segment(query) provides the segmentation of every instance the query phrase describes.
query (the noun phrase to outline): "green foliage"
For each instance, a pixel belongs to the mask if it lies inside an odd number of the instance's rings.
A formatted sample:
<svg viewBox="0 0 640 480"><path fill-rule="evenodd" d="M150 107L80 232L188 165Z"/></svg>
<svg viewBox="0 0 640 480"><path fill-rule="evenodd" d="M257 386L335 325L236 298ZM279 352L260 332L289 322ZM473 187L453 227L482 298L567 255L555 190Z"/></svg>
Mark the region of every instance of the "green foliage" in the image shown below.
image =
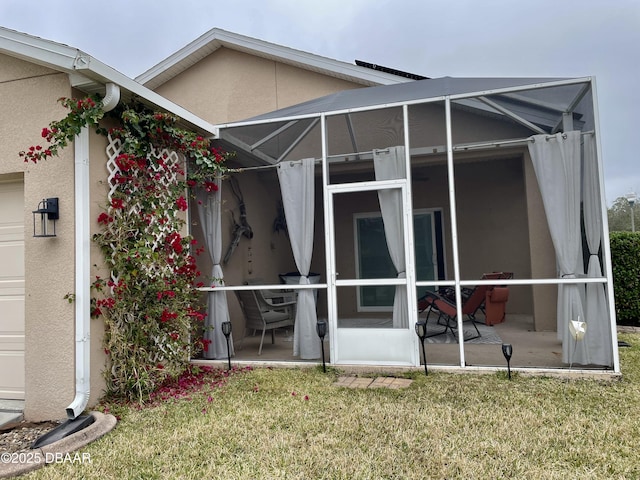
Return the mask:
<svg viewBox="0 0 640 480"><path fill-rule="evenodd" d="M628 201L625 197L618 197L607 211L608 217L609 229L611 232L620 231L631 231L631 210L632 208ZM635 226L640 230L640 216L638 212L639 208L637 204L634 204L633 210Z"/></svg>
<svg viewBox="0 0 640 480"><path fill-rule="evenodd" d="M640 326L640 233L622 232L611 232L610 237L615 300L617 320L619 324Z"/></svg>
<svg viewBox="0 0 640 480"><path fill-rule="evenodd" d="M119 170L111 180L112 195L96 222L104 228L93 238L103 253L112 277L106 281L97 276L93 282L92 317L103 317L105 325L104 347L109 359L105 375L109 395L143 403L155 389L169 379L178 377L187 367L190 358L197 350L208 347L201 338L203 314L198 311L198 293L195 282L200 273L197 269L195 255L203 250L194 248L195 241L189 237L180 235L186 222L180 212L187 209L188 203L184 196L188 187L203 187L208 193L217 190L216 180L226 169L224 163L229 155L210 146L209 141L193 132L178 127L178 119L170 114L151 112L140 106L124 106L108 114L118 122L119 127L106 130L97 125L104 115L101 103L89 98L83 100L63 99L59 101L71 111L63 120L53 122L41 132L49 146L34 146L19 154L27 161L36 162L58 154L85 126L95 127L99 133L120 141L120 152L115 161ZM185 157L190 163L187 175L185 171ZM166 152L180 153L181 158ZM64 298L73 302L72 294Z"/></svg>
<svg viewBox="0 0 640 480"><path fill-rule="evenodd" d="M97 126L98 122L103 118L104 114L102 107L102 103L96 98L88 97L83 99L61 98L57 101L63 106L69 110L68 116L58 121L51 122L49 126L42 129L41 135L49 144L46 148L39 145L32 146L26 151L20 151L19 156L24 158L25 163L31 161L35 163L41 160L58 155L60 150L68 145L81 130L84 126Z"/></svg>

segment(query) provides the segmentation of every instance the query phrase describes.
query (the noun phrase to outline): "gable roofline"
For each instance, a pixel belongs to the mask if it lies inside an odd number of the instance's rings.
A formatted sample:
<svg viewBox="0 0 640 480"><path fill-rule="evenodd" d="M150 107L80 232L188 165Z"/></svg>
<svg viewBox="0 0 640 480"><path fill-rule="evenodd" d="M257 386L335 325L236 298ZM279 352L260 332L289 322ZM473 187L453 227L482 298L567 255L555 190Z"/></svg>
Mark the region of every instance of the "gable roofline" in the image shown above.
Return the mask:
<svg viewBox="0 0 640 480"><path fill-rule="evenodd" d="M352 82L365 86L387 85L406 82L410 79L383 71L379 71L275 44L217 28L213 28L198 38L137 77L136 81L151 89L156 88L178 75L217 50L223 47L290 65L303 69Z"/></svg>
<svg viewBox="0 0 640 480"><path fill-rule="evenodd" d="M135 99L153 109L168 112L180 118L184 126L207 136L212 136L216 128L211 124L176 104L170 101L86 53L76 48L6 28L0 26L0 53L68 74L73 87L89 94L100 94L104 96L107 82L120 86L121 96L125 101Z"/></svg>

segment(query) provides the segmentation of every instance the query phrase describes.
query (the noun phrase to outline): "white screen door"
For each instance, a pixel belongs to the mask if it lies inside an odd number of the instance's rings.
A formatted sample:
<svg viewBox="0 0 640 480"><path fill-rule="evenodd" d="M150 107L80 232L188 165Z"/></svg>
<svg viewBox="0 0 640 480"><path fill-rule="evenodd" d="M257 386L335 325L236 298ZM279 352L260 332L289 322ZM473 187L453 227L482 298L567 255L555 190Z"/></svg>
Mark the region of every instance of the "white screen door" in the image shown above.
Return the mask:
<svg viewBox="0 0 640 480"><path fill-rule="evenodd" d="M327 239L329 250L329 273L328 277L329 317L331 327L331 352L332 364L417 365L419 360L416 336L414 330L416 311L415 306L415 277L411 229L407 223L410 209L406 186L406 179L339 184L327 186L328 204L333 221L332 230ZM360 247L366 249L365 255L371 264L366 278L362 278L355 252L358 248L358 232L353 227L353 217L345 213L362 205L363 211L370 211L372 206L377 206L377 191L385 189L394 189L400 192L402 199L402 226L406 259L405 272L399 275L395 268L391 268L387 265L380 269L375 269L375 257L388 257L386 244L382 245L379 238L369 242L360 242ZM366 288L370 297L367 301L371 303L389 303L389 296L392 300L397 286L403 286L409 307L407 312L408 320L403 326L394 325L392 308L374 309L370 311L358 307L360 289ZM370 217L381 216L375 210ZM371 224L372 229L380 226Z"/></svg>

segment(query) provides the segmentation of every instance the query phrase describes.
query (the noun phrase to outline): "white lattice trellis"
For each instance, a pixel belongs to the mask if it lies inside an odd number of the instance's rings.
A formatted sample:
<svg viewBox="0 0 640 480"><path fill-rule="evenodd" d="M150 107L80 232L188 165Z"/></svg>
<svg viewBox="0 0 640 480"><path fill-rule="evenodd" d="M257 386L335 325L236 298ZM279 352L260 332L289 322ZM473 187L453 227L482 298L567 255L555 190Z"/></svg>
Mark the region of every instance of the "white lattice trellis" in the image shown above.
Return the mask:
<svg viewBox="0 0 640 480"><path fill-rule="evenodd" d="M176 206L171 200L169 189L178 179L178 170L183 170L184 158L176 152L166 149L159 150L155 149L147 156L150 160L146 174L152 177L158 185L165 188L156 189L156 199L151 206L154 213L150 218L151 222L143 232L139 232L143 237L152 239L145 242L146 246L154 250L162 247L165 243L168 235L172 232L173 222L169 221L163 223L158 220L163 218L168 220L174 218L176 214ZM106 148L108 159L107 163L108 177L108 202L112 201L116 192L121 185L117 180L123 173L115 160L123 153L121 140L108 135L108 144ZM148 265L146 273L151 276L163 275L169 271L169 265ZM138 204L129 205L126 210L119 214L140 216L143 208ZM130 171L135 175L141 174L138 169L134 168ZM112 259L117 250L117 246L112 245ZM128 183L127 187L136 191L138 187ZM118 279L112 274L112 279L115 283Z"/></svg>

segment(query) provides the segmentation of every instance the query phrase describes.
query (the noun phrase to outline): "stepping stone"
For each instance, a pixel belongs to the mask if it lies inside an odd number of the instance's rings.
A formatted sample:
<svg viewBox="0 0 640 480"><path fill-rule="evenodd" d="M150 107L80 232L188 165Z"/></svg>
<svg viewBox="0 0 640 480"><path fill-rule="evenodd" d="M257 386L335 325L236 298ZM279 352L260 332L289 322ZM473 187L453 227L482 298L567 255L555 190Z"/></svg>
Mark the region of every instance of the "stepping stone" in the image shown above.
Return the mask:
<svg viewBox="0 0 640 480"><path fill-rule="evenodd" d="M348 376L338 377L338 381L333 385L337 386L351 388L366 388L373 382L373 378L358 377Z"/></svg>
<svg viewBox="0 0 640 480"><path fill-rule="evenodd" d="M399 389L408 387L412 382L412 380L392 377L378 377L374 379L365 377L343 376L338 378L338 381L333 386L351 388L382 388Z"/></svg>
<svg viewBox="0 0 640 480"><path fill-rule="evenodd" d="M405 388L409 386L413 381L409 379L398 378L392 377L378 377L370 384L369 388L385 388L396 389Z"/></svg>

